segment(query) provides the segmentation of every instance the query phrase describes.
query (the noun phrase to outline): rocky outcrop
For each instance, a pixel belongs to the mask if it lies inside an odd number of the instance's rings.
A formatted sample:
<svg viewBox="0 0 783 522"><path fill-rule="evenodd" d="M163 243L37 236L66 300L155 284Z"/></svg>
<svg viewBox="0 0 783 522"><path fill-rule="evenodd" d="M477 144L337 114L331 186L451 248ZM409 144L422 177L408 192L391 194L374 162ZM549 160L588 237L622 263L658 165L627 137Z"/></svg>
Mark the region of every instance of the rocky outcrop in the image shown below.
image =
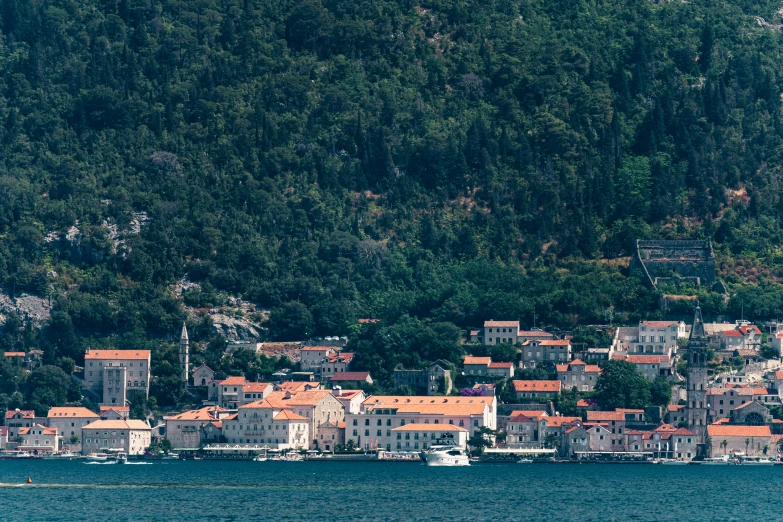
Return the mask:
<svg viewBox="0 0 783 522"><path fill-rule="evenodd" d="M5 324L7 314L14 313L18 314L20 317L29 319L35 327L40 328L49 320L50 316L51 306L49 300L28 294L23 293L13 298L3 293L0 293L0 323Z"/></svg>

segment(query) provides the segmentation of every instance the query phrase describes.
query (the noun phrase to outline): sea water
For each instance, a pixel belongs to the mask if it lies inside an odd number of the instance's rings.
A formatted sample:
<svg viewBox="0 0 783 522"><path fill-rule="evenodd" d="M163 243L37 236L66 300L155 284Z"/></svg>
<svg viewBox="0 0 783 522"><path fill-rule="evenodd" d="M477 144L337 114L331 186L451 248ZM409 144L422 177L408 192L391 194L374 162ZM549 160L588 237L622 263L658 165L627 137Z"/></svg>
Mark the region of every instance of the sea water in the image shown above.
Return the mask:
<svg viewBox="0 0 783 522"><path fill-rule="evenodd" d="M783 521L780 487L783 467L615 465L607 464L481 464L460 468L427 467L418 463L335 462L167 461L130 463L126 465L91 465L84 461L0 460L0 520L30 522L60 520L87 521L205 520L322 521L464 520L626 521Z"/></svg>

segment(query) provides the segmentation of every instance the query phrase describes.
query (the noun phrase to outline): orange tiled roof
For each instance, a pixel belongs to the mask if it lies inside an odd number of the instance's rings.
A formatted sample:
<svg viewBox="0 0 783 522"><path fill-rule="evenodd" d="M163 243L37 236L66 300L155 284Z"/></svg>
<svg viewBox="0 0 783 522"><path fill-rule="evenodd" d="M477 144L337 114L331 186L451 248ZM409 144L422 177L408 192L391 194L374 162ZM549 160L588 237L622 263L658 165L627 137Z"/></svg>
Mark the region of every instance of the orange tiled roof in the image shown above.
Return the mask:
<svg viewBox="0 0 783 522"><path fill-rule="evenodd" d="M39 428L43 430L43 435L55 435L58 433L56 428L52 428L44 426L39 424L35 424L32 428L20 428L18 432L19 435L25 435L29 434L30 429Z"/></svg>
<svg viewBox="0 0 783 522"><path fill-rule="evenodd" d="M7 410L5 417L7 419L11 419L17 414L21 414L23 419L31 419L35 417L35 412L32 410Z"/></svg>
<svg viewBox="0 0 783 522"><path fill-rule="evenodd" d="M712 424L707 426L708 435L713 438L718 437L771 437L771 432L769 426L748 426L726 425L725 424L719 425Z"/></svg>
<svg viewBox="0 0 783 522"><path fill-rule="evenodd" d="M227 412L228 410L221 408L217 408L213 406L209 406L200 409L187 411L177 415L164 417L164 420L181 421L209 421L216 420L219 414Z"/></svg>
<svg viewBox="0 0 783 522"><path fill-rule="evenodd" d="M587 421L625 421L625 413L618 411L587 411Z"/></svg>
<svg viewBox="0 0 783 522"><path fill-rule="evenodd" d="M245 382L243 386L243 392L247 393L254 392L261 393L265 391L270 385L269 383L257 382Z"/></svg>
<svg viewBox="0 0 783 522"><path fill-rule="evenodd" d="M511 412L510 416L513 417L520 415L530 418L537 419L548 416L546 412L542 410L515 410Z"/></svg>
<svg viewBox="0 0 783 522"><path fill-rule="evenodd" d="M405 432L409 431L428 432L468 432L466 428L448 424L435 424L413 423L391 429L392 432Z"/></svg>
<svg viewBox="0 0 783 522"><path fill-rule="evenodd" d="M305 421L310 420L304 417L294 413L288 410L283 410L276 414L273 420L278 421L289 420L289 421L293 420L298 421Z"/></svg>
<svg viewBox="0 0 783 522"><path fill-rule="evenodd" d="M553 337L553 334L543 331L519 331L518 336L521 337Z"/></svg>
<svg viewBox="0 0 783 522"><path fill-rule="evenodd" d="M139 430L151 430L151 427L146 422L139 420L97 420L83 427L83 430L96 429L116 429Z"/></svg>
<svg viewBox="0 0 783 522"><path fill-rule="evenodd" d="M349 363L353 359L355 354L352 352L341 352L339 353L333 353L326 356L327 361L331 363L341 362L344 363Z"/></svg>
<svg viewBox="0 0 783 522"><path fill-rule="evenodd" d="M541 340L540 343L541 346L566 346L570 345L570 341L568 340Z"/></svg>
<svg viewBox="0 0 783 522"><path fill-rule="evenodd" d="M231 376L224 380L219 382L219 385L229 386L232 385L237 385L237 386L241 385L243 386L245 382L245 376Z"/></svg>
<svg viewBox="0 0 783 522"><path fill-rule="evenodd" d="M597 407L599 406L599 402L595 399L580 399L577 403L576 407L580 408L585 407L583 408L592 407Z"/></svg>
<svg viewBox="0 0 783 522"><path fill-rule="evenodd" d="M50 418L98 418L99 415L84 407L54 407L49 410L47 417Z"/></svg>
<svg viewBox="0 0 783 522"><path fill-rule="evenodd" d="M581 422L581 417L550 416L548 416L540 419L541 422L546 422L548 426L553 427L558 427L564 424L569 424L575 422Z"/></svg>
<svg viewBox="0 0 783 522"><path fill-rule="evenodd" d="M25 352L4 352L4 356L7 357L23 357L25 356Z"/></svg>
<svg viewBox="0 0 783 522"><path fill-rule="evenodd" d="M127 406L105 406L101 405L99 410L101 414L113 410L117 412L129 412L131 407Z"/></svg>
<svg viewBox="0 0 783 522"><path fill-rule="evenodd" d="M682 410L686 407L683 405L671 405L671 404L667 406L667 411L672 412L677 412Z"/></svg>
<svg viewBox="0 0 783 522"><path fill-rule="evenodd" d="M504 369L508 369L513 367L513 363L511 362L492 362L488 364L488 368L494 368L498 369L502 368Z"/></svg>
<svg viewBox="0 0 783 522"><path fill-rule="evenodd" d="M491 362L491 357L483 357L465 356L463 360L463 365L479 365L488 366Z"/></svg>
<svg viewBox="0 0 783 522"><path fill-rule="evenodd" d="M559 393L561 389L561 381L557 380L514 380L512 382L516 392L523 392L527 391L534 392L554 392Z"/></svg>
<svg viewBox="0 0 783 522"><path fill-rule="evenodd" d="M667 357L658 355L629 355L624 359L634 364L660 364L668 359Z"/></svg>
<svg viewBox="0 0 783 522"><path fill-rule="evenodd" d="M150 360L150 350L94 350L90 349L85 355L85 360Z"/></svg>

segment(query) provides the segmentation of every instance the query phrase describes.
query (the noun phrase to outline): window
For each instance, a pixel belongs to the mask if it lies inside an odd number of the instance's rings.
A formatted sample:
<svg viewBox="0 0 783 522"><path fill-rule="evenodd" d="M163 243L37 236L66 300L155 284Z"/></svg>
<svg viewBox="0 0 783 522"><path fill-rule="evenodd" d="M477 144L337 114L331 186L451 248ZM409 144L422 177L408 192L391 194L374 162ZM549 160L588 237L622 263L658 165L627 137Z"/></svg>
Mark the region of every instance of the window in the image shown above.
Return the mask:
<svg viewBox="0 0 783 522"><path fill-rule="evenodd" d="M382 430L378 429L380 430L377 430L377 434L376 434L378 437L382 436Z"/></svg>
<svg viewBox="0 0 783 522"><path fill-rule="evenodd" d="M369 436L369 430L365 430L365 436Z"/></svg>
<svg viewBox="0 0 783 522"><path fill-rule="evenodd" d="M357 426L358 424L358 419L354 418L353 421L353 426Z"/></svg>
<svg viewBox="0 0 783 522"><path fill-rule="evenodd" d="M353 436L357 436L358 434L356 429L354 429L353 432Z"/></svg>
<svg viewBox="0 0 783 522"><path fill-rule="evenodd" d="M369 426L370 424L370 419L365 419L365 426Z"/></svg>

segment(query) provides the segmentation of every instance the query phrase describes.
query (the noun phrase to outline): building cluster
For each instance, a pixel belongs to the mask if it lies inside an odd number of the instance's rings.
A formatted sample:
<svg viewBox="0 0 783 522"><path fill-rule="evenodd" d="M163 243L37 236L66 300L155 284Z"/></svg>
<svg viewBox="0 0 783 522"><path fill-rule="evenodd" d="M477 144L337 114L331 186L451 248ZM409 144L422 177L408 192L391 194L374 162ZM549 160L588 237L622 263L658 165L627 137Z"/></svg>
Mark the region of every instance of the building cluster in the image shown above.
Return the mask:
<svg viewBox="0 0 783 522"><path fill-rule="evenodd" d="M65 449L86 454L111 450L120 450L129 455L141 455L150 445L152 438L152 429L146 421L129 419L129 408L120 406L101 406L99 414L83 407L54 407L49 410L47 417L36 417L32 410L15 410L6 412L4 430L0 430L0 445L2 449L25 451L35 455L51 454Z"/></svg>

